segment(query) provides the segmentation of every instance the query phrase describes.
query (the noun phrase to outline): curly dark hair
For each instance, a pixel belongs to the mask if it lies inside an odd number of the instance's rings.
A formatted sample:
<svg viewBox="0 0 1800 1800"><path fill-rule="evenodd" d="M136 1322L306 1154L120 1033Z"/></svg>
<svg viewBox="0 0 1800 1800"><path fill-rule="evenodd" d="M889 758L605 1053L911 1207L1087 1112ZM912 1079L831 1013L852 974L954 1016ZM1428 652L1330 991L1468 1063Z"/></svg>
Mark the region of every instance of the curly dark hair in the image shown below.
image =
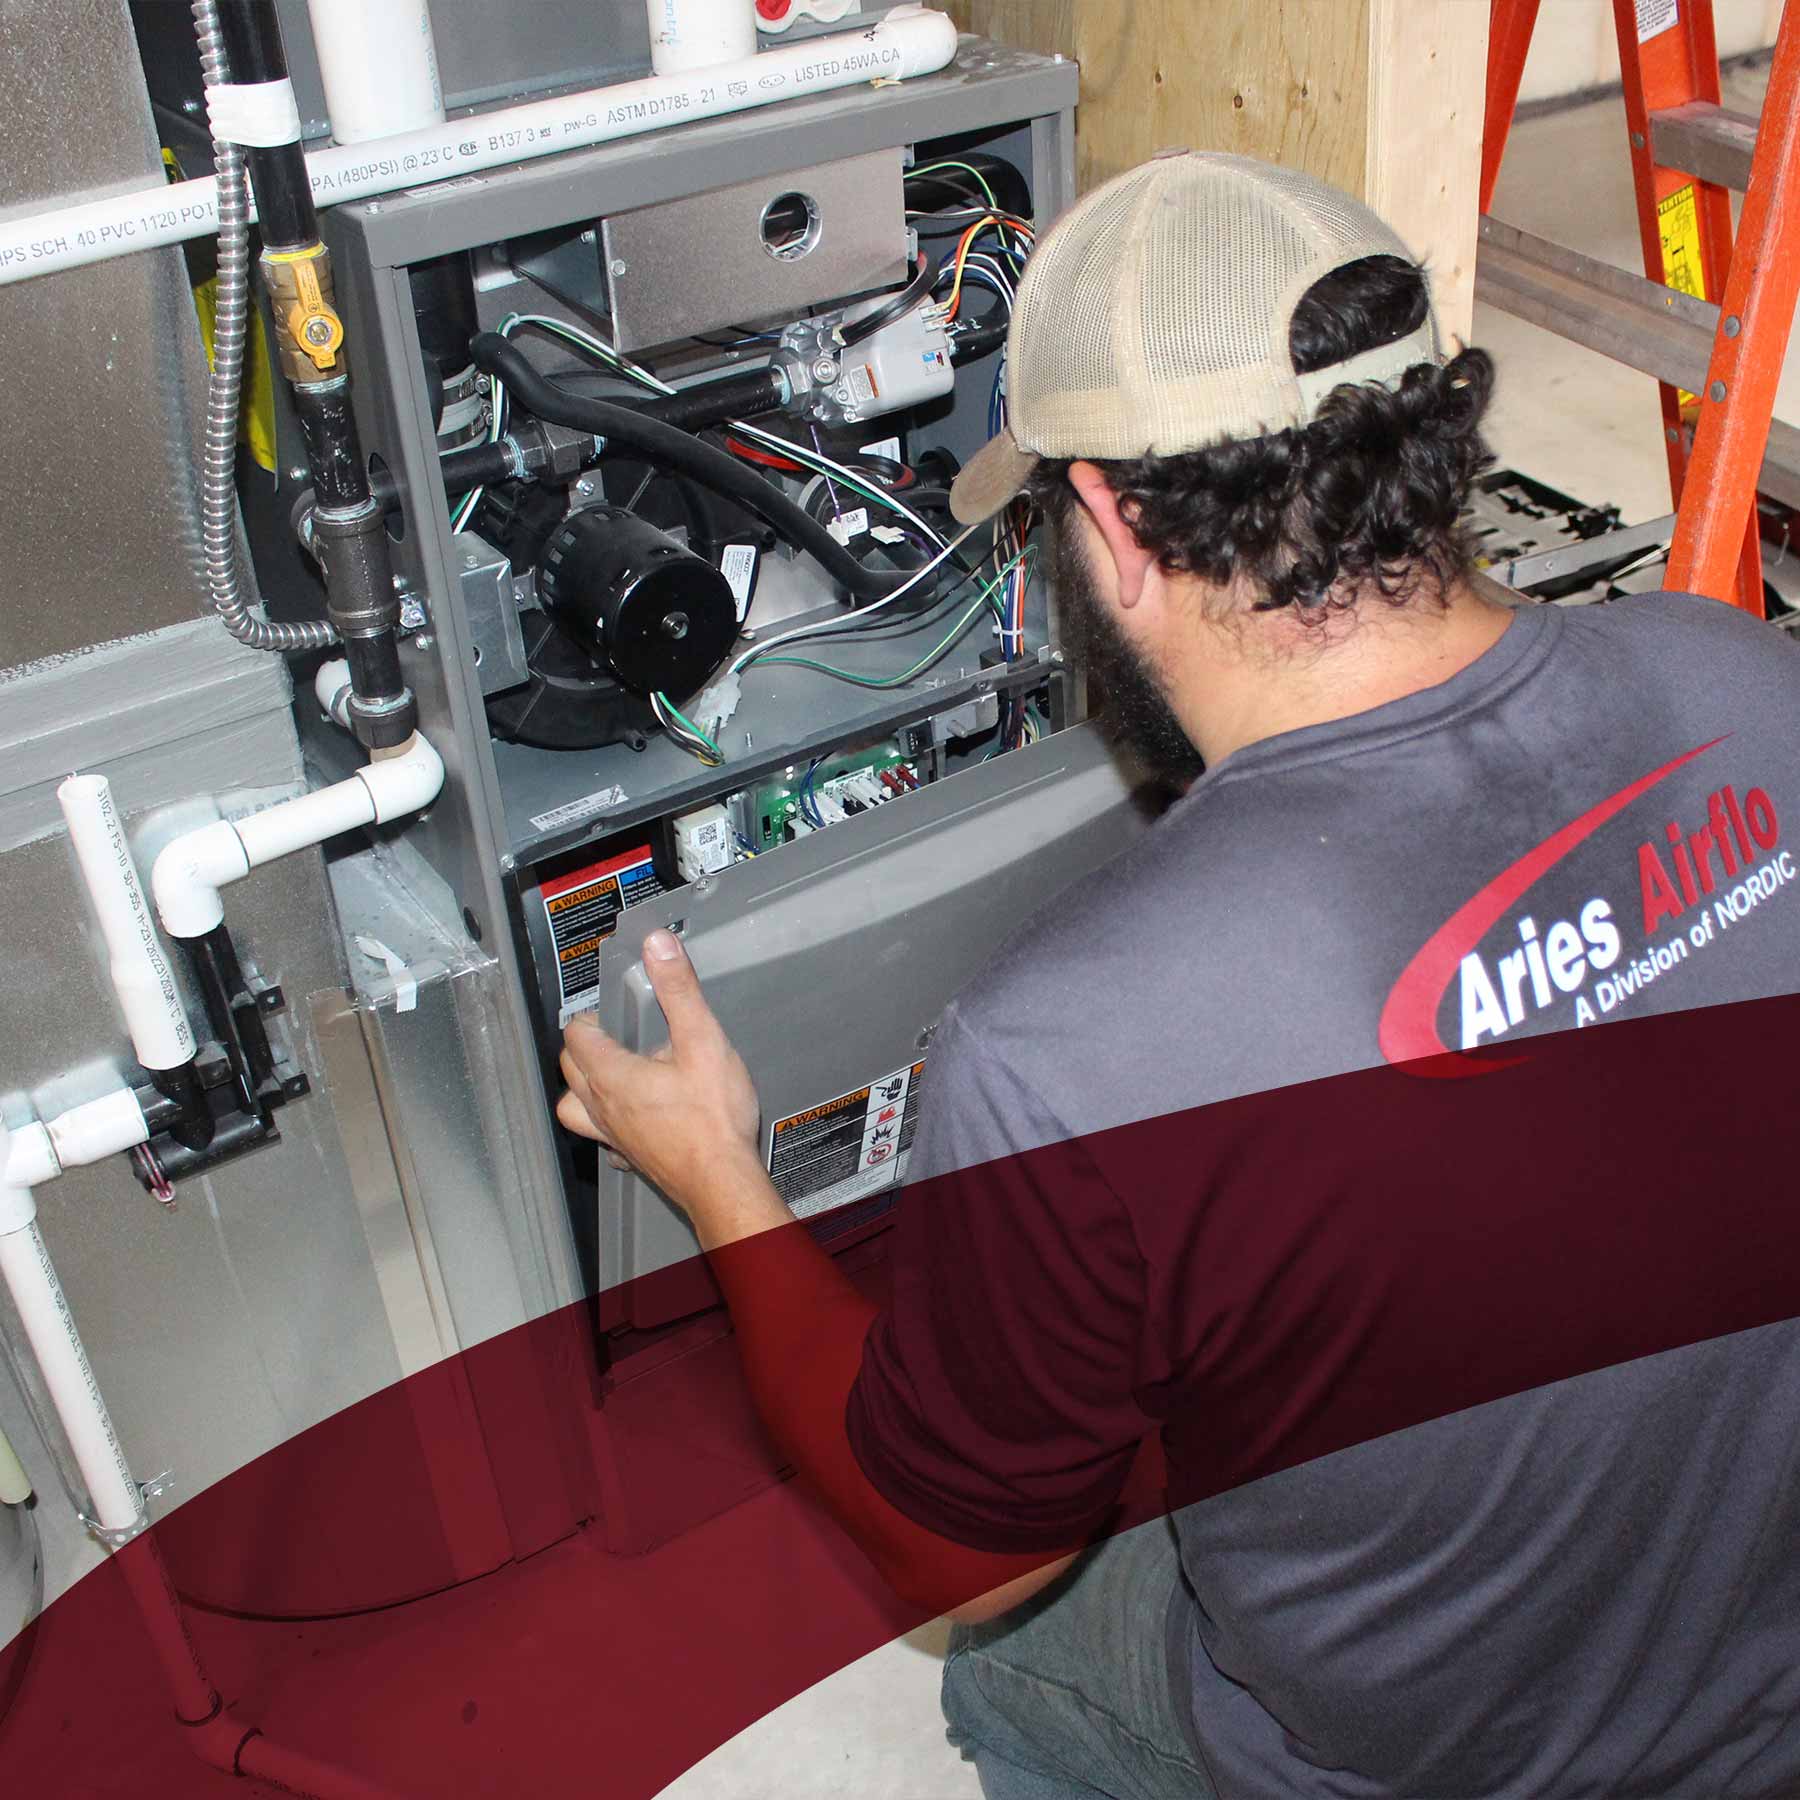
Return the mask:
<svg viewBox="0 0 1800 1800"><path fill-rule="evenodd" d="M1438 597L1470 564L1457 519L1472 480L1493 461L1479 429L1492 389L1493 361L1480 349L1463 349L1444 366L1415 364L1393 389L1373 384L1338 386L1308 425L1189 453L1099 462L1140 544L1165 567L1221 586L1242 573L1258 592L1255 611L1292 607L1311 620L1354 603L1344 590L1372 589L1398 604L1426 591ZM1423 271L1403 258L1383 255L1345 264L1313 285L1294 309L1289 348L1299 374L1325 368L1400 338L1423 322L1429 302ZM1029 492L1061 526L1076 502L1065 461L1047 461L1035 472Z"/></svg>

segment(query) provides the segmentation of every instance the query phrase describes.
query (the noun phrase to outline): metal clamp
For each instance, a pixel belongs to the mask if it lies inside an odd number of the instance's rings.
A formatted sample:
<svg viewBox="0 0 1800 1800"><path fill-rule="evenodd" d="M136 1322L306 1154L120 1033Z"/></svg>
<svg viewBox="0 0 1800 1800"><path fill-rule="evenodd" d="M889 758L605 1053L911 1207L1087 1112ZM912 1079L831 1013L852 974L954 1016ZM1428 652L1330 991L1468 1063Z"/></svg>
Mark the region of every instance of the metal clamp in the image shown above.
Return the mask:
<svg viewBox="0 0 1800 1800"><path fill-rule="evenodd" d="M107 1527L85 1513L78 1514L82 1524L93 1537L110 1551L117 1551L143 1533L151 1524L148 1503L173 1488L174 1478L172 1470L166 1470L156 1476L136 1484L140 1497L140 1510L138 1519L127 1527Z"/></svg>

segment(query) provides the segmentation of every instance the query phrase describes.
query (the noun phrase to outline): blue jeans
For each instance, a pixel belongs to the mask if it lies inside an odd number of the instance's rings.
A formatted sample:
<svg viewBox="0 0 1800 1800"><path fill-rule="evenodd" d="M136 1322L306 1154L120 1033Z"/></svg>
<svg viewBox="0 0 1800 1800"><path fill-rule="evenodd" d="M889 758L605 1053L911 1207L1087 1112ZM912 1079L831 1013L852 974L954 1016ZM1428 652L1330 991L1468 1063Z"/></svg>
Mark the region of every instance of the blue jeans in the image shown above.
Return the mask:
<svg viewBox="0 0 1800 1800"><path fill-rule="evenodd" d="M1160 1518L1086 1552L1068 1572L1019 1608L988 1624L953 1628L941 1692L951 1740L975 1764L986 1800L1217 1800L1193 1741L1186 1644L1187 1598L1171 1524Z"/></svg>

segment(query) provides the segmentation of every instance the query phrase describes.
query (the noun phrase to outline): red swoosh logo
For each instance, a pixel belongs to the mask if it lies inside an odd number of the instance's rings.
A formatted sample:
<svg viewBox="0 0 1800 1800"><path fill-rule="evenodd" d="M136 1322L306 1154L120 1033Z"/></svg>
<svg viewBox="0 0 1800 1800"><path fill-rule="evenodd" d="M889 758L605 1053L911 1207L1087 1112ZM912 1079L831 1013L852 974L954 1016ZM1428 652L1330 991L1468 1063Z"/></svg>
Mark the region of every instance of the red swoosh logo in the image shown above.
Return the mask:
<svg viewBox="0 0 1800 1800"><path fill-rule="evenodd" d="M1519 897L1610 819L1681 767L1725 740L1723 735L1684 754L1628 785L1543 840L1470 898L1421 947L1390 991L1379 1022L1379 1046L1388 1063L1409 1063L1424 1058L1440 1059L1434 1067L1416 1071L1444 1077L1490 1073L1515 1061L1452 1051L1439 1038L1436 1020L1443 995L1464 959Z"/></svg>

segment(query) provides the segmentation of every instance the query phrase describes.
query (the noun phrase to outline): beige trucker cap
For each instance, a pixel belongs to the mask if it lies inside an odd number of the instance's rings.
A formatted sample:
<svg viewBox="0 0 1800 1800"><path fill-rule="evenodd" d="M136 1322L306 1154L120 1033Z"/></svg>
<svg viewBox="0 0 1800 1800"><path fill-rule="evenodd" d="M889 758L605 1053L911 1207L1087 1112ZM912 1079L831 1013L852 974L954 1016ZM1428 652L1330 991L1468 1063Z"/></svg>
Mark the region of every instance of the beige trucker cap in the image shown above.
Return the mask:
<svg viewBox="0 0 1800 1800"><path fill-rule="evenodd" d="M1401 239L1366 206L1311 176L1231 154L1169 150L1094 189L1065 214L1031 254L1020 283L1008 337L1009 426L972 459L953 483L951 511L965 525L989 517L1022 490L1041 457L1115 459L1198 450L1228 438L1254 437L1308 422L1327 393L1343 382L1391 381L1412 364L1440 359L1439 339L1432 318L1400 340L1313 374L1296 375L1288 349L1292 310L1315 281L1344 264L1382 253L1411 258Z"/></svg>

